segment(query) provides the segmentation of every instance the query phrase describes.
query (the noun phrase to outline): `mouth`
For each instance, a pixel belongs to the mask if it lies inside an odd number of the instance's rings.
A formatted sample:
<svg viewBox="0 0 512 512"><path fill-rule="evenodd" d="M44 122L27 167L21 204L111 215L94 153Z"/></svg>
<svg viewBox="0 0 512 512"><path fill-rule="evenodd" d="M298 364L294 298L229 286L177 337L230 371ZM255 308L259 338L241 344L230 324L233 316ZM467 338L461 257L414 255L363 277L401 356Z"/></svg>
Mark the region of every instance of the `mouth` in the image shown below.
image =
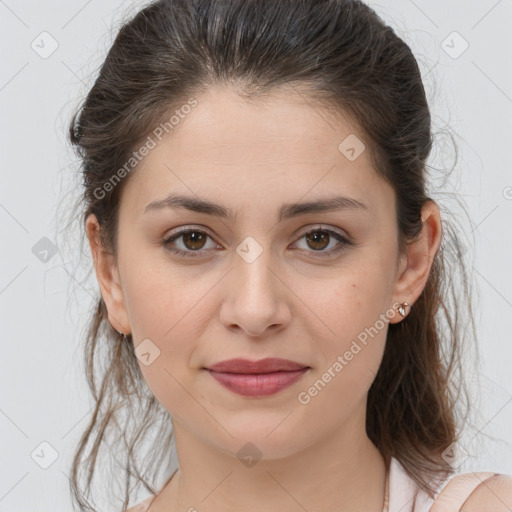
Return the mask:
<svg viewBox="0 0 512 512"><path fill-rule="evenodd" d="M240 395L255 397L272 395L290 386L312 367L293 361L277 358L267 358L259 361L254 361L243 359L232 359L212 365L204 369L218 382L226 388Z"/></svg>
<svg viewBox="0 0 512 512"><path fill-rule="evenodd" d="M206 368L206 369L218 372L227 373L250 374L261 374L285 371L292 371L301 370L309 366L290 360L279 358L267 358L260 360L251 360L239 358L233 359L222 361Z"/></svg>

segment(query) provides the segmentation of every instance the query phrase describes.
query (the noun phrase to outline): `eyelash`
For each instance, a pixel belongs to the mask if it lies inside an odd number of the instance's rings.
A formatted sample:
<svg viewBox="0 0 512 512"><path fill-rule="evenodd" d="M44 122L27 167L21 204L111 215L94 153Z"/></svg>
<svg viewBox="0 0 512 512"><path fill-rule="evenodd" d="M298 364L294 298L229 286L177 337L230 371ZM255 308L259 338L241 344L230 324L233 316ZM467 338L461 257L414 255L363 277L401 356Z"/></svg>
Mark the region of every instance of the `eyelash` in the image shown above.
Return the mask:
<svg viewBox="0 0 512 512"><path fill-rule="evenodd" d="M355 244L337 232L329 229L316 227L308 230L299 237L299 240L311 233L318 232L328 233L330 235L340 242L337 248L325 252L319 251L307 251L315 253L320 257L333 257L347 248L347 246L352 246ZM170 247L170 243L182 236L188 233L197 233L211 237L204 230L187 228L176 233L162 240L162 245L168 250L176 255L188 258L192 257L200 257L203 251L201 249L194 251L190 250L186 251L181 250L174 247Z"/></svg>

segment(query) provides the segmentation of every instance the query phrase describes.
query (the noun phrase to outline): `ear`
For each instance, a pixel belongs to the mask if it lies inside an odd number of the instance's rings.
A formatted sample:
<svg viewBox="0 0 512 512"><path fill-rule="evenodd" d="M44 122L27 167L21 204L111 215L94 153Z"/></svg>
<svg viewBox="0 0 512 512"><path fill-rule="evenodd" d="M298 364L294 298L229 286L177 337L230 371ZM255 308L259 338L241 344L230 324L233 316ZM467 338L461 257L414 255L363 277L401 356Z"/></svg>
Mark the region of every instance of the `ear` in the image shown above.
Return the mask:
<svg viewBox="0 0 512 512"><path fill-rule="evenodd" d="M93 259L96 274L102 296L107 308L109 322L116 331L129 334L131 330L125 305L124 296L120 282L118 268L113 254L109 252L102 246L99 235L100 231L100 227L97 219L94 214L90 214L86 220L86 231Z"/></svg>
<svg viewBox="0 0 512 512"><path fill-rule="evenodd" d="M421 294L427 282L434 259L440 247L442 236L442 226L439 209L435 201L429 200L423 205L421 215L423 226L416 240L407 245L406 254L402 256L393 290L392 304L407 302L411 307ZM399 322L404 318L396 313L389 322L393 323Z"/></svg>

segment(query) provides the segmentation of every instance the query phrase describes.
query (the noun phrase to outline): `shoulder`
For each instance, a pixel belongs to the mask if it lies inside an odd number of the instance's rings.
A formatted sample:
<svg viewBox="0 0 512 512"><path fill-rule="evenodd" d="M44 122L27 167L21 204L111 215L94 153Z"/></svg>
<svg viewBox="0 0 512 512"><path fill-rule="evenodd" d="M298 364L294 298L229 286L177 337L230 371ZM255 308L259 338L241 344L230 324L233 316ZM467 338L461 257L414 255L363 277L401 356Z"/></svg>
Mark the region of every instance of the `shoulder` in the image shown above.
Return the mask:
<svg viewBox="0 0 512 512"><path fill-rule="evenodd" d="M125 512L147 512L148 509L153 497L148 497L148 498L144 500L138 504L126 510Z"/></svg>
<svg viewBox="0 0 512 512"><path fill-rule="evenodd" d="M457 475L451 478L442 490L428 512L510 512L512 508L512 476L488 472L475 472Z"/></svg>
<svg viewBox="0 0 512 512"><path fill-rule="evenodd" d="M510 512L512 509L512 475L500 474L489 478L476 487L474 491L465 502L463 508L463 512Z"/></svg>

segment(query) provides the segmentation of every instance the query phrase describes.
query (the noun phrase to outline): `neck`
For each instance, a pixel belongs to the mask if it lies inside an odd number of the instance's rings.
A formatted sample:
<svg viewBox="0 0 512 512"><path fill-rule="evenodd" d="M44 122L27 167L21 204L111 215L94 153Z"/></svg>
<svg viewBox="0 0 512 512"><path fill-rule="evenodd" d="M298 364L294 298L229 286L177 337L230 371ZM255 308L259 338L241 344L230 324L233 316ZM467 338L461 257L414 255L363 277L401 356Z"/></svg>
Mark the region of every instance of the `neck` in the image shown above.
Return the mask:
<svg viewBox="0 0 512 512"><path fill-rule="evenodd" d="M325 512L351 512L355 510L364 510L370 512L381 512L385 493L386 467L383 457L367 436L364 427L352 418L330 435L307 447L284 458L270 459L263 457L252 466L243 465L235 454L230 455L200 440L179 422L173 421L174 432L180 469L152 503L151 511L171 511L232 512L243 510L247 512L280 512L284 510L321 510ZM364 435L353 435L363 431ZM359 419L364 419L364 413Z"/></svg>

